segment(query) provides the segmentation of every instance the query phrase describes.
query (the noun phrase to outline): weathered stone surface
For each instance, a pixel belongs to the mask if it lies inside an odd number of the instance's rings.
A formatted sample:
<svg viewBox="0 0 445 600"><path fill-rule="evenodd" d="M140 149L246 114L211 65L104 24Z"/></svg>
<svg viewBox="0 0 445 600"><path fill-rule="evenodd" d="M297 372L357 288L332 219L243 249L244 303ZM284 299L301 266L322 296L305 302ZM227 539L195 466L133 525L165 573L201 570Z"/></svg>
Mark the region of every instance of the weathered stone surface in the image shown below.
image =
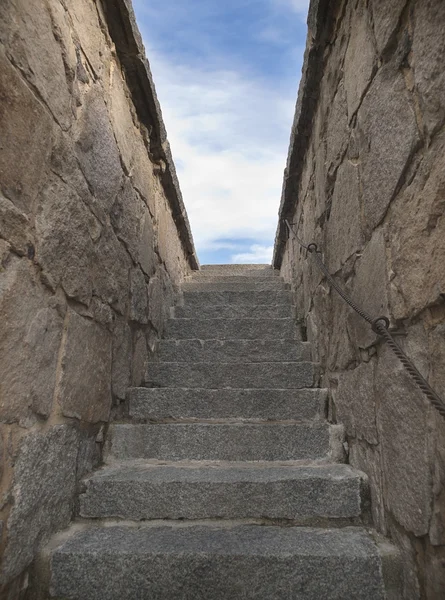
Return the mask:
<svg viewBox="0 0 445 600"><path fill-rule="evenodd" d="M351 23L350 36L345 57L344 67L344 83L347 101L348 115L349 121L359 107L364 94L370 84L376 65L376 54L374 46L373 37L368 10L365 6L365 1L360 1L358 7L351 11L353 15Z"/></svg>
<svg viewBox="0 0 445 600"><path fill-rule="evenodd" d="M235 519L250 518L289 519L302 523L319 518L352 518L361 516L361 488L364 475L345 465L313 466L278 466L271 464L254 465L240 462L230 465L190 465L183 467L172 464L158 465L136 461L122 465L106 467L85 480L86 491L80 497L80 516L90 518L107 518L113 517L136 520L147 519Z"/></svg>
<svg viewBox="0 0 445 600"><path fill-rule="evenodd" d="M150 279L148 290L148 301L149 317L150 321L154 326L159 334L163 332L165 323L169 316L170 308L174 303L174 293L171 282L164 268L161 265L157 270L155 276Z"/></svg>
<svg viewBox="0 0 445 600"><path fill-rule="evenodd" d="M345 152L348 142L348 119L346 95L343 82L341 82L335 95L334 99L330 108L329 117L326 124L326 158L328 165L331 169L339 164Z"/></svg>
<svg viewBox="0 0 445 600"><path fill-rule="evenodd" d="M289 590L303 590L306 600L318 600L326 596L333 600L344 600L345 592L356 600L383 600L384 596L380 558L375 544L364 530L357 528L336 530L247 526L229 528L197 527L175 529L167 527L151 528L97 528L74 535L55 551L52 560L52 595L57 598L70 597L74 599L87 598L94 600L127 600L143 593L149 596L157 595L159 599L188 600L198 597L220 600L241 595L248 600L289 599Z"/></svg>
<svg viewBox="0 0 445 600"><path fill-rule="evenodd" d="M148 287L146 283L144 275L138 267L131 270L130 292L131 296L130 305L130 320L144 324L148 323Z"/></svg>
<svg viewBox="0 0 445 600"><path fill-rule="evenodd" d="M93 241L100 231L100 225L97 220L84 204L75 191L58 178L54 177L47 182L39 197L40 201L35 223L36 231L36 259L42 268L45 279L54 290L61 284L68 296L87 305L90 301L93 287L92 274L94 255Z"/></svg>
<svg viewBox="0 0 445 600"><path fill-rule="evenodd" d="M417 89L420 93L422 112L427 131L430 135L445 121L445 76L443 68L443 59L445 52L445 41L443 33L445 26L445 7L441 0L427 0L416 4L414 12L413 53L414 76Z"/></svg>
<svg viewBox="0 0 445 600"><path fill-rule="evenodd" d="M384 483L386 492L386 504L401 525L416 535L427 534L431 515L431 474L428 465L428 430L427 425L428 405L426 399L415 386L396 357L392 353L389 348L384 347L380 353L376 373L376 395L381 399L377 414L377 427L382 450L382 463Z"/></svg>
<svg viewBox="0 0 445 600"><path fill-rule="evenodd" d="M338 170L332 200L332 205L329 219L326 229L328 256L328 266L331 273L337 272L347 259L361 248L363 241L361 226L359 171L358 166L352 164L349 160L345 160Z"/></svg>
<svg viewBox="0 0 445 600"><path fill-rule="evenodd" d="M97 211L98 216L109 213L121 184L122 172L119 153L108 116L107 109L102 96L103 92L97 83L89 92L85 99L82 112L78 120L76 140L76 153L83 172L95 196L92 202L92 209L94 212L96 201L98 206Z"/></svg>
<svg viewBox="0 0 445 600"><path fill-rule="evenodd" d="M445 186L445 144L442 138L425 157L413 182L394 202L391 207L389 233L390 237L391 267L393 274L391 281L391 304L395 319L402 319L414 315L427 306L441 303L445 288L445 271L442 267L442 257L445 261L445 222L443 215L445 208L444 190Z"/></svg>
<svg viewBox="0 0 445 600"><path fill-rule="evenodd" d="M113 346L112 369L112 390L114 395L123 400L127 390L130 385L131 377L132 351L132 333L130 328L126 321L120 319L115 322L113 332Z"/></svg>
<svg viewBox="0 0 445 600"><path fill-rule="evenodd" d="M246 281L222 282L214 281L214 282L205 280L201 281L193 281L193 279L185 281L182 287L185 293L190 292L200 292L223 291L227 292L232 291L238 292L247 291L279 291L285 289L285 284L279 279L273 279L267 278L263 281L252 278Z"/></svg>
<svg viewBox="0 0 445 600"><path fill-rule="evenodd" d="M419 141L419 137L414 110L410 103L408 92L402 75L388 64L377 73L361 105L358 115L357 125L360 137L360 157L361 165L360 174L363 193L363 207L366 227L368 232L372 231L382 220L401 180L409 159Z"/></svg>
<svg viewBox="0 0 445 600"><path fill-rule="evenodd" d="M168 324L166 332L166 338L185 339L261 339L265 340L282 339L297 339L297 334L294 320L290 318L280 319L252 319L248 318L242 319L224 319L220 318L212 319L203 319L195 318L193 319L171 319Z"/></svg>
<svg viewBox="0 0 445 600"><path fill-rule="evenodd" d="M6 240L18 255L26 255L32 248L33 237L28 216L21 211L9 200L0 195L0 236Z"/></svg>
<svg viewBox="0 0 445 600"><path fill-rule="evenodd" d="M154 236L152 219L148 210L141 199L127 179L117 196L111 212L111 221L114 229L118 237L125 245L134 262L139 263L144 272L150 277L154 272L156 263L154 251Z"/></svg>
<svg viewBox="0 0 445 600"><path fill-rule="evenodd" d="M61 366L61 375L56 394L58 401L65 416L78 418L83 421L92 422L107 421L109 416L111 401L111 334L99 325L69 310L65 345L63 351Z"/></svg>
<svg viewBox="0 0 445 600"><path fill-rule="evenodd" d="M62 333L62 319L54 308L49 307L47 296L39 283L36 270L28 260L13 258L7 263L5 270L0 272L0 320L2 324L0 331L0 362L2 366L2 375L0 379L0 418L2 422L26 421L33 413L46 418L51 411L53 400L58 354Z"/></svg>
<svg viewBox="0 0 445 600"><path fill-rule="evenodd" d="M129 295L131 260L124 248L115 235L111 227L104 227L99 240L95 245L94 252L94 263L92 268L93 280L93 293L98 296L105 302L121 314L125 314L127 308L129 303Z"/></svg>
<svg viewBox="0 0 445 600"><path fill-rule="evenodd" d="M187 307L199 309L201 305L205 304L224 305L247 305L249 306L257 304L279 304L287 302L291 303L291 294L289 290L277 291L239 291L233 290L231 291L217 291L183 292L183 299Z"/></svg>
<svg viewBox="0 0 445 600"><path fill-rule="evenodd" d="M406 0L392 0L390 3L385 0L371 0L369 7L371 11L378 54L382 55L385 51L393 39L403 9L407 3Z"/></svg>
<svg viewBox="0 0 445 600"><path fill-rule="evenodd" d="M40 96L43 100L59 123L65 130L69 128L72 119L71 98L67 83L61 49L54 35L51 19L46 3L42 0L36 0L31 3L24 0L12 0L2 3L0 10L0 39L17 66L31 85L37 89Z"/></svg>
<svg viewBox="0 0 445 600"><path fill-rule="evenodd" d="M386 262L386 252L385 233L383 229L377 229L363 251L362 255L355 264L355 277L353 282L352 297L357 304L374 318L382 316L389 316L387 287L388 273ZM350 309L348 319L354 342L361 348L365 348L374 343L377 338L370 325Z"/></svg>
<svg viewBox="0 0 445 600"><path fill-rule="evenodd" d="M45 175L45 168L50 152L54 129L54 122L42 104L31 92L20 75L17 69L12 66L5 53L4 49L0 46L0 89L2 108L0 112L0 127L2 143L0 155L0 185L4 195L12 201L18 208L28 214L32 209L34 201ZM4 10L7 4L3 3L0 10Z"/></svg>
<svg viewBox="0 0 445 600"><path fill-rule="evenodd" d="M77 435L75 429L67 425L57 425L44 432L33 432L24 437L15 463L13 492L14 502L8 521L8 540L2 568L2 579L6 581L20 574L33 559L39 545L58 529L67 526L71 518L76 481Z"/></svg>
<svg viewBox="0 0 445 600"><path fill-rule="evenodd" d="M147 347L147 341L144 332L140 331L135 334L133 355L131 363L131 382L133 386L141 386L145 378L149 362L149 357Z"/></svg>
<svg viewBox="0 0 445 600"><path fill-rule="evenodd" d="M217 388L252 388L271 389L276 388L283 389L313 387L316 377L316 367L311 363L307 362L253 363L213 362L194 363L149 363L146 381L157 387L182 387L200 388L204 387Z"/></svg>
<svg viewBox="0 0 445 600"><path fill-rule="evenodd" d="M328 392L322 389L300 389L296 390L270 389L222 389L184 388L180 389L170 388L132 388L128 393L130 415L133 419L158 421L167 419L194 418L198 419L223 418L266 419L278 420L295 419L307 420L317 418L323 414Z"/></svg>
<svg viewBox="0 0 445 600"><path fill-rule="evenodd" d="M67 6L74 28L76 36L80 43L81 48L86 57L90 67L93 71L94 78L100 79L106 76L109 66L111 55L108 41L106 37L104 24L100 21L96 4L86 0L66 0L65 5Z"/></svg>
<svg viewBox="0 0 445 600"><path fill-rule="evenodd" d="M188 340L161 340L159 346L159 357L160 361L175 362L238 362L242 361L251 362L285 362L311 359L309 344L290 339L270 340L259 339L255 340L208 340L190 339Z"/></svg>
<svg viewBox="0 0 445 600"><path fill-rule="evenodd" d="M269 305L265 304L231 304L222 305L206 304L199 305L199 317L202 319L207 318L211 319L218 318L290 318L293 314L293 307L288 303L274 304ZM174 307L174 317L179 318L192 318L196 316L198 307L186 305L184 306L178 306Z"/></svg>
<svg viewBox="0 0 445 600"><path fill-rule="evenodd" d="M369 444L378 444L378 439L375 409L376 397L374 388L375 376L375 361L368 363L362 363L355 369L343 372L339 377L338 387L335 392L334 398L338 417L341 423L345 425L347 435L361 439L365 439Z"/></svg>
<svg viewBox="0 0 445 600"><path fill-rule="evenodd" d="M206 423L138 425L130 424L114 424L109 431L109 458L125 460L140 458L166 460L197 460L264 461L311 459L321 458L327 455L329 448L329 426L324 422L298 424L253 424L249 423L229 424L210 424Z"/></svg>

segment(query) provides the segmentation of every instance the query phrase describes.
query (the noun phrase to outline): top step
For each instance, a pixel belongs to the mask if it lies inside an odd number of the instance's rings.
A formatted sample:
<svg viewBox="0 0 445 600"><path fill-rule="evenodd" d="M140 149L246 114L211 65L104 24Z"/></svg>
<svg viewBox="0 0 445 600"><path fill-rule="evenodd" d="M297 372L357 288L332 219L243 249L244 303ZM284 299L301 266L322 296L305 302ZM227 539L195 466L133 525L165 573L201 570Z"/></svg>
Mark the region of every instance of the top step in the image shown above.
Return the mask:
<svg viewBox="0 0 445 600"><path fill-rule="evenodd" d="M272 268L271 265L257 264L222 264L220 265L215 264L211 265L203 265L200 270L195 272L195 275L205 276L209 276L213 275L218 276L265 277L275 277L279 276L279 271Z"/></svg>

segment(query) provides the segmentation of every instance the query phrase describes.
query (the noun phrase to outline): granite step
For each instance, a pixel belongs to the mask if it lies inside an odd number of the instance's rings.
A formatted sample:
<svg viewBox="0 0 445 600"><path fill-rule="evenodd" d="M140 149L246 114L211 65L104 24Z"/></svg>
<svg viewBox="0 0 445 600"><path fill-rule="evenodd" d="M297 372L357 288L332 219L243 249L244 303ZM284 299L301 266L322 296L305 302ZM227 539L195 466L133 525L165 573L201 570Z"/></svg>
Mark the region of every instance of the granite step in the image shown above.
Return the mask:
<svg viewBox="0 0 445 600"><path fill-rule="evenodd" d="M284 283L282 279L277 275L266 275L252 274L246 275L242 274L232 275L224 275L208 271L204 273L195 273L184 280L184 283L196 283L200 282L209 283L258 283L260 284L273 282L278 283Z"/></svg>
<svg viewBox="0 0 445 600"><path fill-rule="evenodd" d="M194 600L198 599L225 600L290 600L384 600L389 590L385 590L384 573L390 569L394 570L398 567L396 551L381 550L367 531L360 527L333 529L247 525L215 526L210 525L173 527L168 522L163 526L99 526L83 530L75 526L61 538L50 556L51 581L50 596L55 600L132 600L149 598L155 600Z"/></svg>
<svg viewBox="0 0 445 600"><path fill-rule="evenodd" d="M258 423L245 422L235 423L229 422L209 423L127 424L112 424L108 430L107 447L107 460L153 459L174 461L189 460L256 461L282 461L326 458L330 449L330 436L329 425L323 421L310 422Z"/></svg>
<svg viewBox="0 0 445 600"><path fill-rule="evenodd" d="M256 362L276 362L311 361L311 344L289 339L263 340L265 339L247 340L242 339L210 340L191 339L179 340L161 340L159 344L159 351L158 356L160 361L173 362L238 362L242 361L251 363Z"/></svg>
<svg viewBox="0 0 445 600"><path fill-rule="evenodd" d="M202 319L198 318L182 319L173 318L169 320L166 325L165 339L260 339L264 340L289 339L297 339L297 330L295 322L292 318L240 318L226 319L222 318L210 319Z"/></svg>
<svg viewBox="0 0 445 600"><path fill-rule="evenodd" d="M332 519L356 519L361 516L366 482L366 475L344 464L287 466L263 463L189 463L155 464L144 461L134 461L102 468L83 481L84 491L80 496L80 516L86 518L116 518L134 520L161 519L186 519L190 520L207 519L285 519L297 524L305 524Z"/></svg>
<svg viewBox="0 0 445 600"><path fill-rule="evenodd" d="M285 289L275 290L245 290L235 289L233 290L203 290L187 291L183 292L182 296L185 306L190 307L195 307L198 309L203 306L214 305L220 306L223 305L241 305L245 306L287 304L291 305L292 301L291 292Z"/></svg>
<svg viewBox="0 0 445 600"><path fill-rule="evenodd" d="M204 362L200 363L166 362L159 363L153 362L148 364L146 382L150 387L231 389L235 388L294 389L313 387L318 379L318 371L316 364L308 362L264 362L260 363L224 362Z"/></svg>
<svg viewBox="0 0 445 600"><path fill-rule="evenodd" d="M278 278L266 278L262 281L258 281L252 277L252 281L234 281L230 282L224 281L209 281L205 280L201 281L185 281L182 285L182 291L187 292L232 291L242 292L251 291L273 291L277 292L289 289L288 285Z"/></svg>
<svg viewBox="0 0 445 600"><path fill-rule="evenodd" d="M228 389L178 388L131 388L127 395L129 403L129 417L136 421L164 421L174 419L229 419L310 420L323 417L327 400L327 390L323 389Z"/></svg>
<svg viewBox="0 0 445 600"><path fill-rule="evenodd" d="M217 305L203 303L205 304L193 305L177 306L172 309L172 316L176 318L195 318L206 319L223 318L227 319L236 318L256 318L260 319L267 318L288 318L293 317L294 311L294 307L288 303L266 305L234 304Z"/></svg>
<svg viewBox="0 0 445 600"><path fill-rule="evenodd" d="M236 275L245 276L254 276L252 277L263 276L276 277L280 275L280 271L272 268L272 265L258 264L233 264L219 265L215 264L213 265L202 265L199 271L195 271L193 275L205 275L210 274L238 276Z"/></svg>

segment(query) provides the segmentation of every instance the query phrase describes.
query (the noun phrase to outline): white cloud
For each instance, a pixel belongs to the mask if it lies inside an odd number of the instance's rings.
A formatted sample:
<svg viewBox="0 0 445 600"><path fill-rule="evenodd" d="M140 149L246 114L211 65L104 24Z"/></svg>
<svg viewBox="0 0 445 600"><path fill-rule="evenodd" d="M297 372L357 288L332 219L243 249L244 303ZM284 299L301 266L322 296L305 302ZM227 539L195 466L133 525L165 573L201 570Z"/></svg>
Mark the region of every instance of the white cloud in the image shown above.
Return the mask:
<svg viewBox="0 0 445 600"><path fill-rule="evenodd" d="M269 85L266 81L247 77L236 71L197 69L175 64L156 54L153 49L148 49L173 155L176 162L180 184L198 250L211 248L214 240L232 238L273 239L277 222L277 215L297 85L286 93Z"/></svg>
<svg viewBox="0 0 445 600"><path fill-rule="evenodd" d="M250 263L270 264L272 259L273 250L273 246L263 246L254 244L250 248L250 252L242 253L232 256L232 262L241 264L245 263L252 264Z"/></svg>
<svg viewBox="0 0 445 600"><path fill-rule="evenodd" d="M300 15L305 18L306 18L308 11L310 0L272 0L273 3L278 6L290 8L294 12Z"/></svg>

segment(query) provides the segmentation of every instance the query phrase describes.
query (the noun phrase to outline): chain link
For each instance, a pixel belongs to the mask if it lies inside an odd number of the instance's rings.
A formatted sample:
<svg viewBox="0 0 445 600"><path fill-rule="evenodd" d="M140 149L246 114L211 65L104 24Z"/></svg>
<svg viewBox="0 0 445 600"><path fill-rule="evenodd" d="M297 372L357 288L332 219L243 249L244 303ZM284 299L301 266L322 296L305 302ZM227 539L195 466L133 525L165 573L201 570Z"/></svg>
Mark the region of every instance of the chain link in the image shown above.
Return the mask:
<svg viewBox="0 0 445 600"><path fill-rule="evenodd" d="M290 233L303 248L311 255L319 269L323 272L326 278L329 283L349 306L366 321L371 325L373 331L385 341L399 359L403 366L420 389L443 418L445 418L445 402L432 388L398 344L389 330L390 321L386 316L382 316L375 318L361 308L348 296L331 275L326 266L322 260L320 251L316 243L305 244L297 237L288 220L285 221Z"/></svg>

